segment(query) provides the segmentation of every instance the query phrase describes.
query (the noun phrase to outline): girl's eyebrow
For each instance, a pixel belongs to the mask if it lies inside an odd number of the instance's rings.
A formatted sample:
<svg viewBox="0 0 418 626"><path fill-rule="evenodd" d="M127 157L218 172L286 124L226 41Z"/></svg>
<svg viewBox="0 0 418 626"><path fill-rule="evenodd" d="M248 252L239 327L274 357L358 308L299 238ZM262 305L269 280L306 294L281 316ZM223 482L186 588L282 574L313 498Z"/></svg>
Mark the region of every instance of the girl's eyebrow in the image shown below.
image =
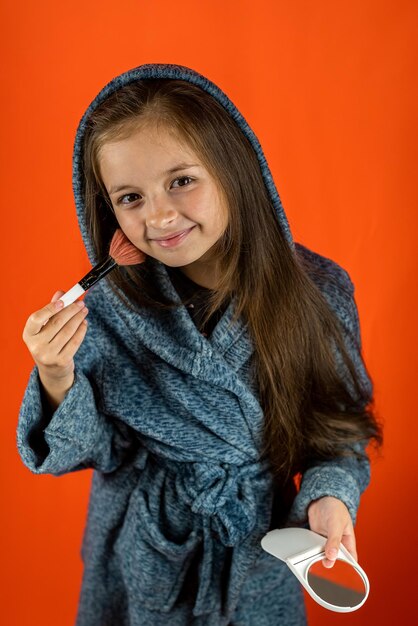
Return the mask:
<svg viewBox="0 0 418 626"><path fill-rule="evenodd" d="M194 164L181 163L163 173L166 174L171 174L181 170L186 169L193 167L199 167L199 164Z"/></svg>
<svg viewBox="0 0 418 626"><path fill-rule="evenodd" d="M200 167L200 164L194 164L180 163L162 173L164 176L173 174L177 172L182 170L187 169L194 167ZM133 185L125 184L113 187L109 190L109 195L113 195L115 193L119 192L128 188L132 187Z"/></svg>

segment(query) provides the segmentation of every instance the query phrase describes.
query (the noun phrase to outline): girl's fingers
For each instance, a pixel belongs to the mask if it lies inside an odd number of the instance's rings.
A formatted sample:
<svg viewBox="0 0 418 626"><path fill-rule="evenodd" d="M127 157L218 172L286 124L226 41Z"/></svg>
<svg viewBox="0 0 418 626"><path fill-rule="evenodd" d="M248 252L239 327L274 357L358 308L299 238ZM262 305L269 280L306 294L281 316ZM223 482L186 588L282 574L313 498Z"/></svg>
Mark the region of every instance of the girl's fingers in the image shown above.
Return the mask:
<svg viewBox="0 0 418 626"><path fill-rule="evenodd" d="M26 323L23 335L25 342L32 337L38 334L50 319L60 311L63 307L63 304L60 300L53 303L50 303L43 308L31 314Z"/></svg>
<svg viewBox="0 0 418 626"><path fill-rule="evenodd" d="M60 291L56 291L51 300L52 303L56 302L56 301L66 292L58 290Z"/></svg>
<svg viewBox="0 0 418 626"><path fill-rule="evenodd" d="M356 561L358 561L358 557L357 553L355 536L354 533L354 529L353 532L348 534L344 534L342 540L342 542L344 546L350 553Z"/></svg>
<svg viewBox="0 0 418 626"><path fill-rule="evenodd" d="M66 292L61 291L57 291L52 298L51 302L41 309L31 314L26 323L23 333L23 340L27 343L30 338L36 336L43 330L49 336L44 338L49 341L54 337L58 329L64 324L84 306L83 302L79 301L65 308L61 316L57 316L65 306L59 298ZM51 323L48 329L44 328L51 319Z"/></svg>
<svg viewBox="0 0 418 626"><path fill-rule="evenodd" d="M59 334L68 321L80 313L81 310L85 308L84 302L78 301L67 307L62 310L59 310L59 314L52 316L44 326L41 334L43 343L51 343L58 333ZM57 300L56 302L49 306L56 306L63 301Z"/></svg>
<svg viewBox="0 0 418 626"><path fill-rule="evenodd" d="M62 356L61 352L62 352L64 348L71 340L84 320L89 310L83 304L83 309L79 310L69 319L66 322L49 342L49 347L53 353Z"/></svg>
<svg viewBox="0 0 418 626"><path fill-rule="evenodd" d="M339 548L342 538L343 534L344 526L341 522L341 520L337 518L337 519L330 521L327 531L327 541L325 545L325 559L323 559L323 563L325 567L332 567L334 564L337 557Z"/></svg>
<svg viewBox="0 0 418 626"><path fill-rule="evenodd" d="M325 567L329 568L333 566L337 558L340 542L341 544L340 538L335 536L328 539L327 543L325 547L325 558L323 559L323 563Z"/></svg>
<svg viewBox="0 0 418 626"><path fill-rule="evenodd" d="M354 530L351 523L343 530L341 535L336 533L329 535L325 547L325 553L326 557L323 561L324 566L329 568L334 565L341 542L357 562L358 558L356 548L356 544Z"/></svg>
<svg viewBox="0 0 418 626"><path fill-rule="evenodd" d="M81 344L86 334L87 326L86 317L88 310L81 300L66 307L60 298L64 292L57 291L48 305L32 314L27 321L23 334L23 338L41 374L45 375L43 382L48 379L68 377L74 370L74 356Z"/></svg>
<svg viewBox="0 0 418 626"><path fill-rule="evenodd" d="M63 362L70 361L74 356L81 344L84 339L85 335L87 331L88 324L86 319L83 319L78 328L74 334L64 346L61 351L59 355Z"/></svg>
<svg viewBox="0 0 418 626"><path fill-rule="evenodd" d="M348 510L343 502L333 497L326 496L311 503L308 510L309 524L312 530L328 538L324 548L325 556L322 561L324 566L328 568L333 566L337 557L341 542L345 546L355 559L357 559L355 540L355 536L352 521Z"/></svg>
<svg viewBox="0 0 418 626"><path fill-rule="evenodd" d="M54 303L58 301L58 300L65 292L58 290L60 291L55 292L51 300L51 303ZM49 319L45 321L43 325L44 326L48 323Z"/></svg>

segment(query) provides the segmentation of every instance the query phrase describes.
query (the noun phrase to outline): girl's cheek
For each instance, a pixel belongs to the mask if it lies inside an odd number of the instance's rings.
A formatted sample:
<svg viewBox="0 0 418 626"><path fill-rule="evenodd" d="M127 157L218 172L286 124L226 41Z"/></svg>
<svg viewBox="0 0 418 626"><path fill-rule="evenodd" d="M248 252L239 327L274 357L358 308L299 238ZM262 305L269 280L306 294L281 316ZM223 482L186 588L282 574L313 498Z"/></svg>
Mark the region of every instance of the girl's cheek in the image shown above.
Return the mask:
<svg viewBox="0 0 418 626"><path fill-rule="evenodd" d="M127 211L129 210L120 210L115 213L118 222L121 226L123 230L126 229L137 229L140 223L140 219L137 212L133 210Z"/></svg>

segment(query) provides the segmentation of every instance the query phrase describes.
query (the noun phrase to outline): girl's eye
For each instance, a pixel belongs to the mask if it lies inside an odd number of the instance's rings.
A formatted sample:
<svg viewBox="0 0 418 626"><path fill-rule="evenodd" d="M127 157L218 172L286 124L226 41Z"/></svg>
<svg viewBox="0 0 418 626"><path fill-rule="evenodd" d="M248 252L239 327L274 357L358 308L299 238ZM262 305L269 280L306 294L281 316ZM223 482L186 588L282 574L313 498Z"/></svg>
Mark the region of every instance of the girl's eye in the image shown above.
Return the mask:
<svg viewBox="0 0 418 626"><path fill-rule="evenodd" d="M179 185L177 186L181 187L186 186L191 182L194 180L190 177L188 176L184 176L178 178L173 181L172 186L175 186L175 182L176 184L178 181Z"/></svg>
<svg viewBox="0 0 418 626"><path fill-rule="evenodd" d="M133 193L129 193L131 194L126 194L120 197L117 202L118 205L128 205L134 202L139 198L140 198L139 194ZM136 197L133 199L131 198ZM131 200L128 199L130 198Z"/></svg>
<svg viewBox="0 0 418 626"><path fill-rule="evenodd" d="M138 201L142 197L136 193L130 193L122 196L117 200L117 205L128 206ZM188 176L184 176L176 179L172 182L172 187L181 187L189 185L194 180Z"/></svg>

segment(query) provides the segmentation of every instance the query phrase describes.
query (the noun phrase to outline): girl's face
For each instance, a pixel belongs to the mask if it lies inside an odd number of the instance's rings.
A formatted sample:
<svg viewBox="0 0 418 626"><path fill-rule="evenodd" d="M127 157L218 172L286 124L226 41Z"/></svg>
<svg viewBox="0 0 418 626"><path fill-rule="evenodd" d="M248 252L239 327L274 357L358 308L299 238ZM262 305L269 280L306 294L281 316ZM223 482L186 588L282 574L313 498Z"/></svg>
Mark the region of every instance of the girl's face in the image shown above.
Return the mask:
<svg viewBox="0 0 418 626"><path fill-rule="evenodd" d="M101 176L112 203L116 218L122 230L134 245L148 255L171 267L181 267L190 278L200 284L209 287L214 286L216 264L211 250L224 232L228 223L228 213L225 201L214 179L193 151L166 129L147 126L136 131L128 138L104 144L100 150L99 161Z"/></svg>

